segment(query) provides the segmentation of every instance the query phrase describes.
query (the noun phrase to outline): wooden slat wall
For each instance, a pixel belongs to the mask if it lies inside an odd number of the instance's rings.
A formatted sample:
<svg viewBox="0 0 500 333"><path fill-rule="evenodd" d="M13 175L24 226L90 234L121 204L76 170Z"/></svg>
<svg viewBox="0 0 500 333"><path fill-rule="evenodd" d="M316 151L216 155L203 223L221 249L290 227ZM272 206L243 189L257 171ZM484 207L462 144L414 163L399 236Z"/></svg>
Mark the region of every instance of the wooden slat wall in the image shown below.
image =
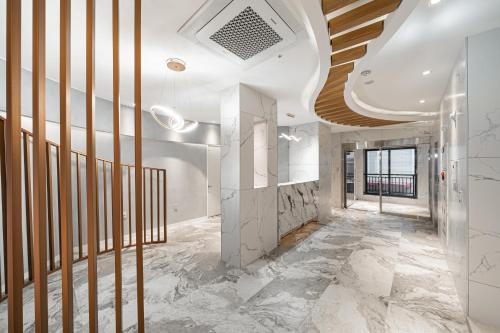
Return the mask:
<svg viewBox="0 0 500 333"><path fill-rule="evenodd" d="M6 46L6 109L7 113L6 128L6 166L7 198L6 202L7 218L6 222L7 226L7 261L8 271L7 275L8 295L8 324L9 332L23 332L23 284L22 213L21 172L22 168L21 159L21 1L15 0L7 0L6 6L7 18L6 36L7 41Z"/></svg>
<svg viewBox="0 0 500 333"><path fill-rule="evenodd" d="M45 48L46 0L33 0L33 135L21 128L21 1L7 0L7 85L7 120L0 119L0 169L2 200L4 254L6 258L3 269L7 279L5 288L0 288L0 300L8 298L8 332L23 332L23 286L34 281L35 297L35 332L48 332L48 273L61 268L62 296L62 332L74 332L73 305L73 263L88 258L89 332L98 331L97 265L99 220L97 215L98 201L96 188L98 164L95 154L95 0L86 0L86 155L71 150L70 68L71 42L71 0L60 0L60 146L46 140L45 115ZM106 250L115 250L115 289L116 332L122 332L122 303L121 250L124 245L122 212L124 187L122 176L123 167L127 168L129 225L128 246L136 245L137 261L137 332L144 332L143 222L143 191L147 187L142 181L145 174L142 164L141 79L141 0L135 0L134 78L135 122L135 166L120 165L119 42L119 0L113 0L113 133L114 161L103 161L104 188L106 193L108 166L112 173L112 248L108 247L107 210L107 196L103 195ZM167 242L167 170L146 167L149 172L151 226L149 244ZM81 158L86 158L87 253L83 253L82 183ZM132 203L131 174L135 167L135 245L132 240ZM78 252L75 258L73 252L73 223L78 233ZM72 167L73 153L76 169L76 194L72 193ZM28 277L24 281L23 246L27 249ZM77 219L73 222L72 214L72 195L76 195ZM27 240L22 239L22 217L24 213L26 222ZM56 262L56 242L60 251L60 259ZM24 212L22 204L23 190L25 199ZM25 187L21 187L23 175Z"/></svg>

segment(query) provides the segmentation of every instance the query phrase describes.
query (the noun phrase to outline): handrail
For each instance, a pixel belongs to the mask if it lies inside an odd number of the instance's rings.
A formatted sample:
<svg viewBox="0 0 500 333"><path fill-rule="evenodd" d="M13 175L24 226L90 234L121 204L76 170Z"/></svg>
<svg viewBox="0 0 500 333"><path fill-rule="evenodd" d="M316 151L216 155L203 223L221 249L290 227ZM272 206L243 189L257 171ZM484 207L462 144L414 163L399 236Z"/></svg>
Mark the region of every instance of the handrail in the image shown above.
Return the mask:
<svg viewBox="0 0 500 333"><path fill-rule="evenodd" d="M144 193L143 206L144 229L143 234L143 245L152 244L167 243L167 174L166 169L144 166L143 171L144 180L142 189ZM59 166L59 155L60 145L50 140L46 140L47 167L48 249L48 274L58 271L61 265L60 260L61 239L60 235L61 225L59 205L60 201ZM92 180L96 183L98 196L96 200L97 212L96 216L98 247L98 254L104 254L113 251L111 220L111 200L112 194L111 178L108 173L113 172L114 162L103 158L96 158L95 162L97 167L96 179ZM23 232L27 233L22 247L28 249L22 260L27 263L25 270L25 287L33 282L33 250L32 237L33 223L31 202L32 198L31 177L33 164L31 155L32 133L26 129L22 129L22 140L23 189L21 189L25 204L23 208ZM86 154L72 148L72 176L74 170L74 185L72 191L73 204L73 224L74 234L77 234L73 242L74 263L86 260L84 237L86 231L84 213L86 211L83 192L86 187L81 183L85 173ZM135 233L132 218L135 213L135 188L132 175L135 171L135 166L130 164L120 164L122 170L122 203L121 244L123 249L135 246ZM0 267L0 302L6 299L8 293L6 279L7 262L5 205L6 191L5 167L6 163L5 154L1 153L5 146L5 137L0 135L0 174L2 206L1 208L2 226L0 230L1 238L4 246L0 249L0 253L3 257L3 267ZM0 127L5 127L5 118L0 115ZM145 220L149 216L149 225Z"/></svg>

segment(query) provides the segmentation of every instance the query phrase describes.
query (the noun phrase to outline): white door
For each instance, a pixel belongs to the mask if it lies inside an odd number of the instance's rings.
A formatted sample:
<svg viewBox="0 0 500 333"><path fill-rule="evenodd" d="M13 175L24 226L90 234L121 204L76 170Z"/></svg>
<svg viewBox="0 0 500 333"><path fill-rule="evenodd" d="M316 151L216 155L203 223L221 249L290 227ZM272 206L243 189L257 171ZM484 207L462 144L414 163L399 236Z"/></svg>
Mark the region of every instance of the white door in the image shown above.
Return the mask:
<svg viewBox="0 0 500 333"><path fill-rule="evenodd" d="M210 217L217 216L221 214L221 190L220 155L220 147L207 146L207 186L208 184L207 193L207 216Z"/></svg>

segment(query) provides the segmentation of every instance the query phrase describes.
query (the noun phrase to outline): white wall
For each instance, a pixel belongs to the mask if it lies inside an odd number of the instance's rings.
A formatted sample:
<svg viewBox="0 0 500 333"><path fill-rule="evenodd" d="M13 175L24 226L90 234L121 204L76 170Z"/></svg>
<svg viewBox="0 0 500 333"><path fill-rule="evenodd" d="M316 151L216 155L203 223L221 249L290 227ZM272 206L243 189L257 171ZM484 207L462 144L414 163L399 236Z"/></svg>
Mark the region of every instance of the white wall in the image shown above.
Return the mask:
<svg viewBox="0 0 500 333"><path fill-rule="evenodd" d="M441 168L447 171L446 180L440 182L438 204L439 208L438 227L439 233L446 250L448 265L454 277L456 288L465 312L467 311L468 303L467 244L467 208L466 197L459 192L467 193L467 179L466 175L467 165L467 110L466 87L467 83L466 60L466 53L465 48L459 56L453 72L444 98L441 104L440 155ZM456 122L450 120L450 114L457 112Z"/></svg>
<svg viewBox="0 0 500 333"><path fill-rule="evenodd" d="M278 128L278 183L285 183L289 182L289 141L284 138L279 138L282 132L287 135L289 134L289 128L284 126Z"/></svg>
<svg viewBox="0 0 500 333"><path fill-rule="evenodd" d="M220 145L220 126L212 124L201 124L195 131L188 133L178 133L167 130L157 124L148 112L143 112L143 165L167 169L168 175L168 211L169 223L174 223L182 220L206 216L207 189L206 170L206 145ZM98 157L112 160L112 102L96 97L96 128L98 132L96 139L96 152ZM71 96L72 125L74 126L72 148L85 152L85 139L82 130L85 126L85 93L72 89ZM50 80L46 80L47 88L47 120L52 121L47 123L47 134L54 143L59 141L57 125L59 121L59 86L57 82ZM122 105L121 120L122 146L122 156L124 162L133 164L133 148L134 118L133 109ZM31 81L31 75L30 71L22 70L22 114L28 117L32 116ZM5 60L0 60L0 111L5 111ZM31 129L31 123L28 118L23 120L24 127Z"/></svg>
<svg viewBox="0 0 500 333"><path fill-rule="evenodd" d="M297 183L318 180L319 178L319 171L318 167L319 163L319 129L318 131L319 122L290 127L289 134L301 138L300 142L292 141L289 142L289 181Z"/></svg>

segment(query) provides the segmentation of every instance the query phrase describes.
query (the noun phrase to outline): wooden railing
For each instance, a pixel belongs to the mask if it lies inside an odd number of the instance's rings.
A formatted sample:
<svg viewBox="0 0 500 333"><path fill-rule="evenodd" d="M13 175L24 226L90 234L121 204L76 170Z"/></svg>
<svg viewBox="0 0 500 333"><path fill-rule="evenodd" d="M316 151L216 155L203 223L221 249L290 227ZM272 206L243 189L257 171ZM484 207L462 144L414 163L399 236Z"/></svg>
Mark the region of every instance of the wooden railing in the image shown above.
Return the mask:
<svg viewBox="0 0 500 333"><path fill-rule="evenodd" d="M143 167L143 244L167 243L167 174L165 169ZM54 142L46 141L47 183L47 214L48 274L57 271L61 268L61 220L60 199L61 193L58 179L60 175L60 146ZM22 129L22 165L23 185L22 192L23 204L23 249L26 249L23 256L23 263L25 275L24 286L34 282L33 263L33 204L32 177L33 172L32 133ZM102 254L114 251L111 219L112 195L111 176L114 162L97 157L95 162L97 171L94 181L96 185L96 199L97 253ZM73 263L87 259L86 211L85 192L85 169L86 157L84 153L72 150L72 181L74 185L71 193L73 204L73 228L74 232ZM121 222L121 248L135 247L135 209L135 194L134 177L135 169L133 165L121 164L122 175L121 194L122 217ZM1 216L0 240L2 244L0 259L0 301L4 300L8 294L6 279L7 275L6 201L5 144L5 137L0 134L0 150ZM0 117L0 128L4 129L5 119Z"/></svg>

